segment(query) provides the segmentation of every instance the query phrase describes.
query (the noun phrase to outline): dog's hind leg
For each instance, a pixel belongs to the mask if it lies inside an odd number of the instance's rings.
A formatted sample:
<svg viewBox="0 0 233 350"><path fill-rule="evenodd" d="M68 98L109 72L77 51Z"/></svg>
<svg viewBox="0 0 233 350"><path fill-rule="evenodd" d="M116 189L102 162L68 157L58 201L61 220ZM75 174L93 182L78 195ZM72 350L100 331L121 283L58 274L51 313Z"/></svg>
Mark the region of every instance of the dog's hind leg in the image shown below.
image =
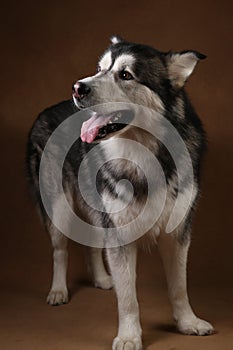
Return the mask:
<svg viewBox="0 0 233 350"><path fill-rule="evenodd" d="M128 245L116 248L107 248L107 256L109 265L113 280L114 286L116 292L118 303L119 322L118 335L114 340L112 349L115 350L122 349L142 350L141 335L141 328L139 318L139 311L136 293L136 259L137 251L135 242Z"/></svg>
<svg viewBox="0 0 233 350"><path fill-rule="evenodd" d="M205 335L213 333L213 328L211 324L197 317L194 313L190 305L187 293L186 270L188 252L190 241L181 243L177 238L176 234L161 234L158 239L158 247L163 263L167 280L169 298L171 302L173 311L173 316L177 324L179 331L184 334Z"/></svg>
<svg viewBox="0 0 233 350"><path fill-rule="evenodd" d="M94 285L99 288L106 289L111 289L113 285L112 282L112 278L107 272L104 265L103 256L103 250L99 248L87 248L88 250L88 265L89 271L93 279Z"/></svg>
<svg viewBox="0 0 233 350"><path fill-rule="evenodd" d="M53 248L53 276L51 289L48 295L47 299L47 303L51 305L60 305L68 302L68 292L66 283L67 263L68 258L67 243L68 239L61 233L57 229L53 224L51 224L49 230L50 235Z"/></svg>

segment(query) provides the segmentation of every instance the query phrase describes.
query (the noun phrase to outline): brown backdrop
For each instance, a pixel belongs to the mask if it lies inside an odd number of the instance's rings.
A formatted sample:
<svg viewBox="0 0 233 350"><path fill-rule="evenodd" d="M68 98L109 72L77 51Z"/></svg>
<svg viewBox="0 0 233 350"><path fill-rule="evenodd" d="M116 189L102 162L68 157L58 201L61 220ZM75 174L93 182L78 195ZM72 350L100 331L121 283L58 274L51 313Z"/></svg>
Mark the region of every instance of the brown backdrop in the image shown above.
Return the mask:
<svg viewBox="0 0 233 350"><path fill-rule="evenodd" d="M215 336L200 339L178 335L173 328L167 327L171 322L161 265L155 249L151 255L140 253L139 280L139 296L142 312L145 343L148 348L173 349L204 348L219 349L220 345L226 349L232 349L233 306L232 291L233 236L232 231L232 177L233 173L232 158L233 153L232 140L233 132L232 125L232 59L233 51L232 34L232 2L227 0L217 1L170 1L166 0L150 1L81 2L77 1L9 1L1 5L1 120L1 183L1 275L2 311L0 321L0 347L6 349L24 349L28 347L38 349L109 349L116 326L116 313L113 292L105 292L92 289L89 284L82 281L87 279L81 247L71 242L70 252L69 286L73 297L69 305L57 309L44 305L44 298L49 287L51 271L51 252L49 240L39 222L33 205L27 194L24 167L25 144L28 131L38 113L47 106L70 97L72 83L78 78L95 73L97 58L109 44L108 37L113 34L119 34L128 40L149 44L163 50L195 49L206 54L209 59L200 63L186 88L204 124L209 138L209 149L206 155L203 170L202 196L195 219L193 244L190 252L189 273L190 294L198 311L214 322L218 331Z"/></svg>

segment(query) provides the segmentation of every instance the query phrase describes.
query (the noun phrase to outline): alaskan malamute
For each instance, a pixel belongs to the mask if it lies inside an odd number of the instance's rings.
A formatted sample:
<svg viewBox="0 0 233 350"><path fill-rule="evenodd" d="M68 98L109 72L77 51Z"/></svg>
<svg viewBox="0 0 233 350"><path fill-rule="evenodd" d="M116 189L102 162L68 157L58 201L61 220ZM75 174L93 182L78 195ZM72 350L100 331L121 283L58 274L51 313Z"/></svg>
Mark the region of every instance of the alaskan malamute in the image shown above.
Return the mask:
<svg viewBox="0 0 233 350"><path fill-rule="evenodd" d="M68 294L66 281L67 263L67 237L73 237L62 230L64 221L67 229L72 220L65 212L62 199L63 193L73 212L90 226L103 229L103 245L90 239L90 263L94 286L106 289L114 287L118 301L119 323L118 333L113 342L113 350L142 349L141 330L135 284L136 280L136 257L138 244L146 239L156 241L164 266L167 280L169 297L172 305L174 319L180 332L185 334L206 335L214 332L211 324L197 317L190 306L186 286L186 264L190 241L192 216L199 192L200 174L200 164L206 143L203 127L184 90L184 85L199 60L204 59L204 55L192 50L180 52L160 52L149 46L128 42L118 37L112 37L110 46L99 60L97 73L93 76L77 81L73 86L73 98L43 111L36 120L29 135L27 150L27 167L32 190L45 226L51 237L53 249L53 276L52 285L46 301L51 305L60 305L68 302ZM63 192L55 183L55 175L59 173L58 159L69 136L63 139L55 145L52 152L46 151L49 139L59 127L73 115L80 125L77 129L64 124L63 136L72 132L77 134L77 138L68 151L62 169L62 180ZM176 205L176 217L185 209L185 214L180 221L167 229L171 214ZM143 212L140 228L142 234L134 233L134 226L127 226L131 221L135 221ZM42 157L47 152L47 162L52 166L41 170ZM184 155L186 148L188 157L191 161L191 177ZM156 206L164 200L163 210L158 215ZM106 255L110 275L107 271L103 259L103 250ZM77 175L82 164L83 176ZM88 232L81 231L81 235L86 239ZM174 152L179 142L184 144ZM166 197L162 195L164 186L166 187ZM91 158L86 156L96 149ZM165 181L158 175L162 171ZM45 209L45 196L49 203ZM147 199L150 203L146 211ZM168 146L172 137L174 142ZM171 134L167 125L171 126Z"/></svg>

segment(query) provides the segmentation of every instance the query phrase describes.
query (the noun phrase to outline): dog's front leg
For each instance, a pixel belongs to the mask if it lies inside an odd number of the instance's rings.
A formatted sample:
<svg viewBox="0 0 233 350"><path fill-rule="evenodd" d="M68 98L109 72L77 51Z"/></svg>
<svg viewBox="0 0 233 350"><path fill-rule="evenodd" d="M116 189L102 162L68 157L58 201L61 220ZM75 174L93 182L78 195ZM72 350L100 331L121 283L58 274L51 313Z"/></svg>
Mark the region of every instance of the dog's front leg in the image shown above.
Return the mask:
<svg viewBox="0 0 233 350"><path fill-rule="evenodd" d="M118 304L119 322L118 335L114 340L112 350L142 350L141 335L141 328L139 318L139 311L136 293L136 265L137 251L136 244L133 243L126 246L115 248L111 248L107 249L107 253L108 261L112 276L115 290L116 292Z"/></svg>
<svg viewBox="0 0 233 350"><path fill-rule="evenodd" d="M158 241L158 245L164 266L168 285L168 292L173 310L173 316L177 324L178 328L182 333L186 334L205 335L213 333L213 328L210 323L197 317L194 313L190 305L187 290L186 271L188 251L190 242L180 243L176 235L177 234L160 234Z"/></svg>

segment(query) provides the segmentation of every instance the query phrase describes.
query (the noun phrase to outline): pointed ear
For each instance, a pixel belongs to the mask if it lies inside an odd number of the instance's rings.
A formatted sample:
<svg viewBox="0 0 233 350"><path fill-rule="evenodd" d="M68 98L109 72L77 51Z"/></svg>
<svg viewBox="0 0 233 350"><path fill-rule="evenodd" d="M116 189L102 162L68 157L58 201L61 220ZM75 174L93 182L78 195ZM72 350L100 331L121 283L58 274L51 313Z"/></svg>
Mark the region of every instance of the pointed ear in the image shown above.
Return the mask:
<svg viewBox="0 0 233 350"><path fill-rule="evenodd" d="M124 41L120 36L114 35L115 36L111 36L110 39L111 43L114 45Z"/></svg>
<svg viewBox="0 0 233 350"><path fill-rule="evenodd" d="M200 59L204 59L207 57L206 56L196 51L191 50L189 51L185 51L178 53L168 53L167 56L168 74L173 86L177 88L181 88L192 73L197 63Z"/></svg>

